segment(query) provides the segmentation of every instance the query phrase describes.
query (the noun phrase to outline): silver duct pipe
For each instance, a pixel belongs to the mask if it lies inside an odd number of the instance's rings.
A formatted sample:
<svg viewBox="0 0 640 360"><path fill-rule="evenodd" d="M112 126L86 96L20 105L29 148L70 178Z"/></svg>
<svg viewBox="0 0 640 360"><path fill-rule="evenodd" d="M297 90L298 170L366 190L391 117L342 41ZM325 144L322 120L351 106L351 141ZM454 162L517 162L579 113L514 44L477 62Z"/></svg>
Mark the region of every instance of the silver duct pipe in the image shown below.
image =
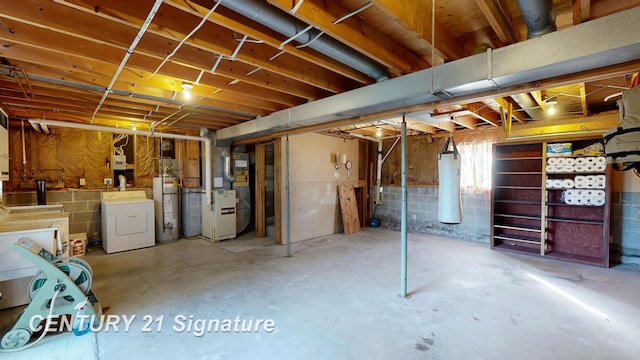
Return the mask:
<svg viewBox="0 0 640 360"><path fill-rule="evenodd" d="M534 38L554 31L557 29L555 23L556 17L552 0L532 1L534 0L517 0L517 3L528 29L528 39Z"/></svg>
<svg viewBox="0 0 640 360"><path fill-rule="evenodd" d="M296 37L296 41L305 44L309 43L308 47L318 51L323 54L359 71L379 81L387 79L389 75L386 68L368 58L362 54L353 50L342 43L328 36L321 36L322 34L318 29L313 28ZM307 24L275 8L264 1L254 0L235 0L231 1L213 0L227 8L253 20L278 32L290 38L295 36L309 26Z"/></svg>
<svg viewBox="0 0 640 360"><path fill-rule="evenodd" d="M546 114L532 96L528 93L521 93L523 94L511 95L512 99L527 113L532 120L541 120L546 118Z"/></svg>

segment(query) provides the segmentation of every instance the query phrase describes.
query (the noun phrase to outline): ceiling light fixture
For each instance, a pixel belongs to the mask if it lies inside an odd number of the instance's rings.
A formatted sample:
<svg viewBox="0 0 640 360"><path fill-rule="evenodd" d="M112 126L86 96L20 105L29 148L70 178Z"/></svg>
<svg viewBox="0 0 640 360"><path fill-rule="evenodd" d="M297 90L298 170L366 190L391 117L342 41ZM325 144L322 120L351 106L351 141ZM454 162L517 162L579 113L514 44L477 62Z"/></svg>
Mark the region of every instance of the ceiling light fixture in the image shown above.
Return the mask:
<svg viewBox="0 0 640 360"><path fill-rule="evenodd" d="M556 113L555 106L558 102L555 97L551 98L547 96L543 96L543 101L547 106L547 113L548 115L552 115Z"/></svg>
<svg viewBox="0 0 640 360"><path fill-rule="evenodd" d="M193 87L194 86L190 83L186 82L182 82L183 97L188 100L191 98L191 94L190 91Z"/></svg>

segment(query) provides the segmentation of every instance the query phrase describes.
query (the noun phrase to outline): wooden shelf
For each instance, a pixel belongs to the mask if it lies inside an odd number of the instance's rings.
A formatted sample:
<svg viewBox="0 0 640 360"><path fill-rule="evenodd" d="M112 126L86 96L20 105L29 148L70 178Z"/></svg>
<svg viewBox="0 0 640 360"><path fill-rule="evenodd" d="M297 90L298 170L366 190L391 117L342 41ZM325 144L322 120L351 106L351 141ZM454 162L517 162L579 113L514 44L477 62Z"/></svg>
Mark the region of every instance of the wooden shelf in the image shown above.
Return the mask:
<svg viewBox="0 0 640 360"><path fill-rule="evenodd" d="M567 206L571 207L588 208L601 208L605 206L607 204L599 205L584 205L568 204L560 202L547 202L546 205L553 206Z"/></svg>
<svg viewBox="0 0 640 360"><path fill-rule="evenodd" d="M546 150L547 142L534 142L494 144L494 153L493 192L491 214L492 223L491 232L491 247L495 249L538 256L543 256L593 265L608 266L609 252L609 230L611 175L611 166L606 167L606 171L575 172L546 172L547 158ZM577 189L581 190L600 190L605 192L606 198L605 204L600 206L567 204L560 201L562 192L577 188L546 188L546 180L569 178L583 175L606 175L605 189ZM602 138L584 139L570 139L574 149L582 149L595 143L602 142Z"/></svg>
<svg viewBox="0 0 640 360"><path fill-rule="evenodd" d="M495 158L495 160L503 161L522 160L542 160L542 156L532 156L534 157L528 156L530 157L509 157Z"/></svg>
<svg viewBox="0 0 640 360"><path fill-rule="evenodd" d="M494 202L502 203L521 204L526 204L531 205L540 204L540 201L534 200L506 200L508 199L503 200L499 199L495 199Z"/></svg>
<svg viewBox="0 0 640 360"><path fill-rule="evenodd" d="M533 232L540 232L542 227L538 226L531 225L515 224L495 224L494 222L494 227L497 228L516 230L522 231Z"/></svg>
<svg viewBox="0 0 640 360"><path fill-rule="evenodd" d="M508 214L494 213L494 217L514 218L523 219L536 220L540 220L542 216L537 215L525 214Z"/></svg>
<svg viewBox="0 0 640 360"><path fill-rule="evenodd" d="M542 173L542 171L522 171L518 172L510 171L506 171L504 172L495 172L496 175L541 175Z"/></svg>
<svg viewBox="0 0 640 360"><path fill-rule="evenodd" d="M548 216L547 215L546 220L550 221L559 222L573 223L580 224L589 224L600 225L604 225L604 221L602 220L589 220L573 218L555 217Z"/></svg>
<svg viewBox="0 0 640 360"><path fill-rule="evenodd" d="M540 238L517 235L508 234L510 235L508 235L502 234L498 235L494 235L494 239L506 240L524 243L535 244L540 244Z"/></svg>
<svg viewBox="0 0 640 360"><path fill-rule="evenodd" d="M529 190L540 190L543 188L540 186L534 186L536 187L530 186L521 186L501 185L497 185L493 187L496 188L510 189Z"/></svg>

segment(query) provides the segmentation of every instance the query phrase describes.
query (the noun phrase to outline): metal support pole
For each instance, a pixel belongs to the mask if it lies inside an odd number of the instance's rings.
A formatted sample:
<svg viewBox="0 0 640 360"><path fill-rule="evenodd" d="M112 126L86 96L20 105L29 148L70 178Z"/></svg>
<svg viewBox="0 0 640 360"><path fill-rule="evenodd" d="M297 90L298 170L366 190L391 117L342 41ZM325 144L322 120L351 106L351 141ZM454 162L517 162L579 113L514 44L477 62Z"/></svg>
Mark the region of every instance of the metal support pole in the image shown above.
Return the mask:
<svg viewBox="0 0 640 360"><path fill-rule="evenodd" d="M402 187L401 216L401 290L400 297L407 298L407 175L406 171L407 161L407 153L406 120L404 113L401 129L401 181Z"/></svg>
<svg viewBox="0 0 640 360"><path fill-rule="evenodd" d="M285 162L286 184L286 199L285 203L286 213L286 257L291 257L290 244L290 192L289 167L289 140L288 133L286 137L285 148Z"/></svg>

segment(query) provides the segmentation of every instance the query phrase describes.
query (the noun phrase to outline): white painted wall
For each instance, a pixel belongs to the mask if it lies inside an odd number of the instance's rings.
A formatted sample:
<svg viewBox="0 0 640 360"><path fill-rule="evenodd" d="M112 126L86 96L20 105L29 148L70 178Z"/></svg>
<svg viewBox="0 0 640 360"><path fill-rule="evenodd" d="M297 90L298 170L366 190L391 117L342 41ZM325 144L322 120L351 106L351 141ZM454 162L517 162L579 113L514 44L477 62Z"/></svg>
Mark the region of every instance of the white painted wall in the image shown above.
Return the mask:
<svg viewBox="0 0 640 360"><path fill-rule="evenodd" d="M358 140L345 140L325 135L310 133L289 137L289 152L290 156L289 173L291 186L290 205L291 242L310 239L343 231L337 188L338 185L349 184L357 185L358 171ZM332 161L332 154L339 155L343 153L347 155L347 159L351 161L353 165L349 179L347 179L347 171L342 164L337 171ZM285 160L286 139L282 138L282 167L283 173L282 192L283 215L285 210L286 183ZM286 218L282 216L283 242L286 235ZM335 177L336 170L339 175Z"/></svg>

